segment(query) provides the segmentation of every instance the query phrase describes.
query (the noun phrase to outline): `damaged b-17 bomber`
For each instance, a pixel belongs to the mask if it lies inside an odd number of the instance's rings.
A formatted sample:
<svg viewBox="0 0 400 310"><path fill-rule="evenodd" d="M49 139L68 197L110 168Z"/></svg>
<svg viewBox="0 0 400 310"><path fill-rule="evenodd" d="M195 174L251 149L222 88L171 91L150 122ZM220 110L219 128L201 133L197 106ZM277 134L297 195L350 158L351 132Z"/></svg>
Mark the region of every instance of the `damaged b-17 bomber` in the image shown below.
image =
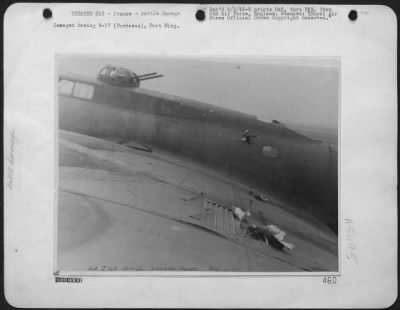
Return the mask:
<svg viewBox="0 0 400 310"><path fill-rule="evenodd" d="M338 267L337 227L338 197L337 174L337 146L303 135L278 121L264 122L253 115L198 101L143 88L148 81L163 83L166 74L154 72L135 73L129 69L107 64L98 73L97 77L60 74L58 82L59 88L60 164L58 265L59 270L86 270L84 266L116 264L134 269L149 270L174 265L200 271L214 270L267 271L336 271Z"/></svg>

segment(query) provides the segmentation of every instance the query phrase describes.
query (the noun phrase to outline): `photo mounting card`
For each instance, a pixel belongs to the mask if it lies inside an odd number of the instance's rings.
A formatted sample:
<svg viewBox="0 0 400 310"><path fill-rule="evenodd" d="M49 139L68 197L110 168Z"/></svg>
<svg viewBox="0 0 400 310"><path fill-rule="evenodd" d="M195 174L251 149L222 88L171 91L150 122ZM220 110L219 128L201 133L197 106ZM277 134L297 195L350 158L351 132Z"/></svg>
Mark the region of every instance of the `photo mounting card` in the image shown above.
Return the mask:
<svg viewBox="0 0 400 310"><path fill-rule="evenodd" d="M391 305L397 297L396 118L396 14L386 6L269 5L51 4L13 4L5 13L5 77L4 178L5 294L9 303L18 307L180 307L382 307Z"/></svg>

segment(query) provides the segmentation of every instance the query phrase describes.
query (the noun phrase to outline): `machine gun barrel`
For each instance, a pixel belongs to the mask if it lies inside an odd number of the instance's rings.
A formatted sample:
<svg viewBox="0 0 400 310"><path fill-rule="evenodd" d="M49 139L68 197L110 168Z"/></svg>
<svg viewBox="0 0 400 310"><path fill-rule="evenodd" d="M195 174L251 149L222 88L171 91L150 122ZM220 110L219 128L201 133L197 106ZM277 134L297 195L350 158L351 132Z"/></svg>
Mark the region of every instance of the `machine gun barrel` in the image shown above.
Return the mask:
<svg viewBox="0 0 400 310"><path fill-rule="evenodd" d="M152 73L151 73L139 75L136 77L139 79L150 76L158 74L156 73L158 72L154 72Z"/></svg>
<svg viewBox="0 0 400 310"><path fill-rule="evenodd" d="M158 74L160 75L151 76L143 78L139 78L140 82L141 81L152 79L163 77L163 76L162 74Z"/></svg>

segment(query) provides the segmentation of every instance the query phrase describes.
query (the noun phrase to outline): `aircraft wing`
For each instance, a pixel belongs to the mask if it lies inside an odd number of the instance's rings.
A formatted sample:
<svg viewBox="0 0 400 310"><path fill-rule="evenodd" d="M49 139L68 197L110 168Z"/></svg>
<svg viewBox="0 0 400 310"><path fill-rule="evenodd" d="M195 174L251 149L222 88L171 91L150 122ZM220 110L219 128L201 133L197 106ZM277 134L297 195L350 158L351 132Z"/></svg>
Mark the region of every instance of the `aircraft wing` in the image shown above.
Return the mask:
<svg viewBox="0 0 400 310"><path fill-rule="evenodd" d="M337 271L337 237L322 223L283 204L271 194L262 193L269 198L258 200L249 195L250 188L209 168L172 155L159 153L145 146L136 145L130 141L121 145L115 141L107 141L75 133L60 131L59 140L59 172L57 222L57 269L61 271L80 271L101 270L126 271L145 270L240 271L275 272L294 271ZM254 223L275 225L285 232L285 242L296 245L292 251L282 251L265 242L249 236L245 225L233 216L233 206L250 208L251 218Z"/></svg>

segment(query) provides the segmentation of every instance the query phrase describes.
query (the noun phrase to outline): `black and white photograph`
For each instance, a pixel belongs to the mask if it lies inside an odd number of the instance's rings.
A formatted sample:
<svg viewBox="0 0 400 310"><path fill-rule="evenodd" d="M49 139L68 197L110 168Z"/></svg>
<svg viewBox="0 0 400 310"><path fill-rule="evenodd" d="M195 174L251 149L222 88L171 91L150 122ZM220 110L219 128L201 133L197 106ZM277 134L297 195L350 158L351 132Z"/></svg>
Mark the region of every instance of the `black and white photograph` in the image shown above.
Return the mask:
<svg viewBox="0 0 400 310"><path fill-rule="evenodd" d="M338 143L340 99L340 57L153 57L121 55L78 55L58 54L56 58L57 119L56 134L57 187L55 268L57 272L90 272L101 274L108 272L171 271L286 273L339 272L338 199Z"/></svg>
<svg viewBox="0 0 400 310"><path fill-rule="evenodd" d="M4 14L4 298L14 308L160 308L309 309L388 308L396 301L398 293L398 197L397 150L398 141L397 42L397 19L395 11L386 5L162 3L50 3L13 3Z"/></svg>

